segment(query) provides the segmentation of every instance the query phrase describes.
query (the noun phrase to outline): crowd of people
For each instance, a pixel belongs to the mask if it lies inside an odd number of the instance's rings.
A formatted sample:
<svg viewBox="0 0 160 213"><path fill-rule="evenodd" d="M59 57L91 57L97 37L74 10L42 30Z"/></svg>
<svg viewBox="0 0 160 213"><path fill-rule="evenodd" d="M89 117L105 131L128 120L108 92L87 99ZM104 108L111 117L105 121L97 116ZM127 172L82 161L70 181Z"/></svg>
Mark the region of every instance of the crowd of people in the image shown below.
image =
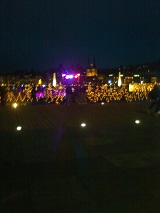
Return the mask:
<svg viewBox="0 0 160 213"><path fill-rule="evenodd" d="M50 85L44 87L40 85L36 86L30 84L24 87L18 86L9 86L5 88L2 86L0 90L1 104L10 104L16 102L23 104L32 103L44 103L65 104L70 104L70 102L77 103L76 100L77 96L81 93L85 94L86 99L87 103L108 102L106 103L115 102L121 102L121 101L125 102L146 101L150 101L149 93L154 89L154 84L132 84L130 88L124 85L120 87L113 85L115 86L104 84L106 85L100 85L94 86L90 85L86 86L79 85L75 86L71 85L66 85L58 84L54 87Z"/></svg>

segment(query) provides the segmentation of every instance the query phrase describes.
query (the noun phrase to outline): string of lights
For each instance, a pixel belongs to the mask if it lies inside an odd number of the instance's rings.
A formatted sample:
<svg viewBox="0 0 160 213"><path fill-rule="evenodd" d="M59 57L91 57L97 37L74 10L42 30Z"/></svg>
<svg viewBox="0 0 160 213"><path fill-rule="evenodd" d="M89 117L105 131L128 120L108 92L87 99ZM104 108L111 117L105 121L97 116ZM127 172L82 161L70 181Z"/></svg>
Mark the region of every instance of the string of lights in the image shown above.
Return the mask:
<svg viewBox="0 0 160 213"><path fill-rule="evenodd" d="M131 91L125 87L111 86L110 86L106 84L105 85L97 86L93 86L89 85L86 89L87 101L89 103L106 102L106 103L122 101L130 102L141 101L147 101L148 99L148 93L153 89L154 85L155 84L140 84L134 85L134 90ZM13 90L9 87L6 88L6 91L5 102L9 104L13 104L14 102L27 104L25 103L53 103L58 105L64 103L66 98L66 87L62 85L59 88L58 86L53 88L49 86L49 87L44 88L40 87L35 90L34 90L33 86L29 85L29 86L22 90L18 92L17 91L16 89Z"/></svg>

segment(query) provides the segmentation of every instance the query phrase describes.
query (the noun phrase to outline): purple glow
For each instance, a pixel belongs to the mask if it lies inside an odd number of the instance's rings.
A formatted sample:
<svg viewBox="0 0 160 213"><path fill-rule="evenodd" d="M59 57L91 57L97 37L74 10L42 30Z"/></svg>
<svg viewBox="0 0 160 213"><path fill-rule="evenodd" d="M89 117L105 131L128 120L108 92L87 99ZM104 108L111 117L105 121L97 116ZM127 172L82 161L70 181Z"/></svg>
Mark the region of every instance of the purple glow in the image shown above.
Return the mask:
<svg viewBox="0 0 160 213"><path fill-rule="evenodd" d="M74 76L76 78L77 78L81 75L79 73Z"/></svg>
<svg viewBox="0 0 160 213"><path fill-rule="evenodd" d="M36 97L43 98L44 97L44 93L42 92L37 92L36 95Z"/></svg>
<svg viewBox="0 0 160 213"><path fill-rule="evenodd" d="M73 77L73 75L66 75L66 77L64 78L68 79L72 79Z"/></svg>
<svg viewBox="0 0 160 213"><path fill-rule="evenodd" d="M69 79L77 78L81 75L79 73L74 75L70 74L62 74L62 78L63 77L68 80Z"/></svg>

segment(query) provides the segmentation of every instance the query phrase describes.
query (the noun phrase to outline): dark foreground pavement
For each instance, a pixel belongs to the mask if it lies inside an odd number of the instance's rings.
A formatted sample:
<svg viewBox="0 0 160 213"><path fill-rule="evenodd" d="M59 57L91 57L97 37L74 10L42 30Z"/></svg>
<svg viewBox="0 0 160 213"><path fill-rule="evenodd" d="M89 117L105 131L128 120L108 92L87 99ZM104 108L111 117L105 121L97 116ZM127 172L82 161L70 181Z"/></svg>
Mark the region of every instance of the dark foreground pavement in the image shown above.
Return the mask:
<svg viewBox="0 0 160 213"><path fill-rule="evenodd" d="M117 213L121 212L134 213L156 213L160 212L160 141L160 115L156 117L152 114L148 115L146 111L148 103L117 103L100 106L101 104L61 106L48 105L34 106L21 106L14 110L10 106L0 108L0 151L1 165L0 194L1 198L0 203L0 212L43 212L67 213L74 212L98 212ZM15 131L18 125L23 126L20 132ZM82 128L80 124L86 121L86 127ZM136 119L140 119L140 124L135 124Z"/></svg>

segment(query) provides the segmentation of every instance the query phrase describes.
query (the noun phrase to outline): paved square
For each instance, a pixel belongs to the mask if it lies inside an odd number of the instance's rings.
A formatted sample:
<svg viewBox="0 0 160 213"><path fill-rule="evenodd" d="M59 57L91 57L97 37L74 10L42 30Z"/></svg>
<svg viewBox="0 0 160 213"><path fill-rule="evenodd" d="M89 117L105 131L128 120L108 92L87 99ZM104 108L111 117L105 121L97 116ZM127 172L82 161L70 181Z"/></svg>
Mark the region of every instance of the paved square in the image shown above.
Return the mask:
<svg viewBox="0 0 160 213"><path fill-rule="evenodd" d="M160 116L156 116L152 113L147 115L146 111L149 103L110 103L105 105L98 104L76 105L65 106L63 105L49 105L19 106L15 109L10 106L0 107L0 147L1 169L0 193L1 197L1 212L73 212L128 212L132 213L147 212L156 213L160 211L160 168L160 141L159 137L160 127ZM17 126L22 126L21 132L16 130ZM87 125L84 127L80 126L83 122ZM136 124L134 120L138 120L141 122Z"/></svg>

